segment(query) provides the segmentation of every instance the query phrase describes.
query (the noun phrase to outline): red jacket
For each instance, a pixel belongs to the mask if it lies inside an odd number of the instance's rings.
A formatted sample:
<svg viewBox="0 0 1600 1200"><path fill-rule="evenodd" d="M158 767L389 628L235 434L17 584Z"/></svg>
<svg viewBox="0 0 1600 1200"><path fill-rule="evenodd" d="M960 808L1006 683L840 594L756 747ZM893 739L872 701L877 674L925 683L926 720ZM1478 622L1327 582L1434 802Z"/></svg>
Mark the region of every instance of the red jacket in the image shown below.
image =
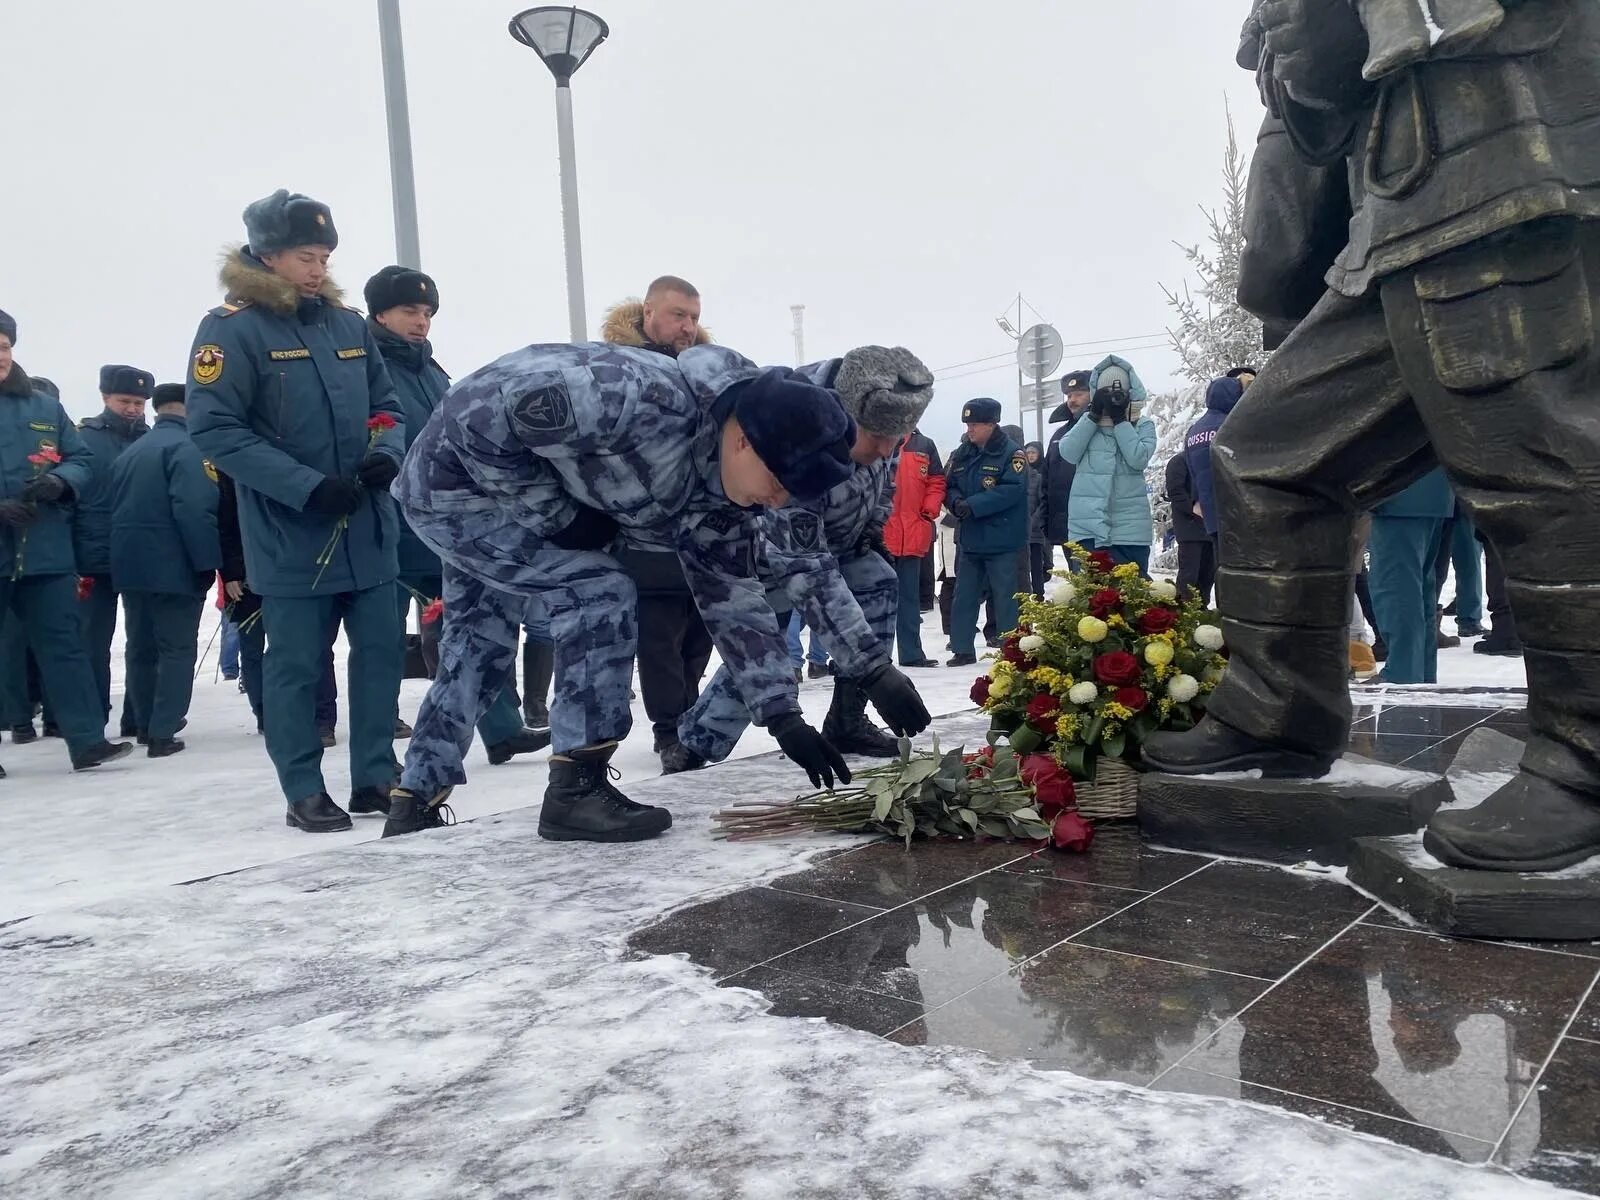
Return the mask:
<svg viewBox="0 0 1600 1200"><path fill-rule="evenodd" d="M891 514L885 526L884 539L889 552L896 557L921 558L930 552L935 534L935 523L940 515L947 485L944 466L932 440L915 431L901 444Z"/></svg>

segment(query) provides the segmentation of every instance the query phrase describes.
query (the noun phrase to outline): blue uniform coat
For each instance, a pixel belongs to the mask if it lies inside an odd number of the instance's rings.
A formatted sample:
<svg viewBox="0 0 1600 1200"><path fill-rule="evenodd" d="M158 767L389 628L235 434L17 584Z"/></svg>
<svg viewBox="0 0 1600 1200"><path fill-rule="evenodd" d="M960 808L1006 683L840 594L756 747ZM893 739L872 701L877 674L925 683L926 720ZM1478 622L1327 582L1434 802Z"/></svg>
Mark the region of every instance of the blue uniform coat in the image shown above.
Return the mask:
<svg viewBox="0 0 1600 1200"><path fill-rule="evenodd" d="M1014 553L1028 545L1029 527L1027 464L1024 449L998 428L982 449L964 440L952 454L947 466L947 503L963 497L971 507L972 515L962 520L959 529L960 552L980 555Z"/></svg>
<svg viewBox="0 0 1600 1200"><path fill-rule="evenodd" d="M194 341L187 398L190 433L203 455L235 480L250 588L262 596L305 597L364 590L392 582L398 575L399 521L390 495L370 491L336 539L337 519L306 509L311 492L327 477L352 481L369 450L402 460L405 443L404 415L382 355L362 315L343 306L331 282L317 299L300 299L292 288L241 251L225 260L222 277L231 301L205 316ZM394 427L373 435L367 422L381 413L393 419ZM317 560L332 543L332 557L325 569Z"/></svg>
<svg viewBox="0 0 1600 1200"><path fill-rule="evenodd" d="M111 572L117 591L189 594L207 591L222 561L218 527L218 486L208 475L203 457L189 437L185 417L166 412L158 416L153 429L118 458L111 475L112 534Z"/></svg>
<svg viewBox="0 0 1600 1200"><path fill-rule="evenodd" d="M79 435L89 453L93 477L89 486L76 498L73 520L74 543L78 573L84 575L108 575L111 571L112 506L111 497L111 470L122 453L149 430L144 421L131 422L108 411L79 423Z"/></svg>
<svg viewBox="0 0 1600 1200"><path fill-rule="evenodd" d="M25 372L16 363L0 386L0 499L17 499L28 483L46 472L58 475L77 496L89 487L93 476L87 452L74 425L58 400L34 389ZM0 525L0 567L9 579L75 573L76 566L71 527L71 502L39 505L37 519L24 529ZM54 451L62 460L53 466L29 461L29 457Z"/></svg>
<svg viewBox="0 0 1600 1200"><path fill-rule="evenodd" d="M383 356L404 414L407 451L420 434L450 385L449 377L433 358L429 341L414 343L370 320L371 332ZM440 559L412 530L401 513L398 553L399 574L404 579L439 578L442 569Z"/></svg>

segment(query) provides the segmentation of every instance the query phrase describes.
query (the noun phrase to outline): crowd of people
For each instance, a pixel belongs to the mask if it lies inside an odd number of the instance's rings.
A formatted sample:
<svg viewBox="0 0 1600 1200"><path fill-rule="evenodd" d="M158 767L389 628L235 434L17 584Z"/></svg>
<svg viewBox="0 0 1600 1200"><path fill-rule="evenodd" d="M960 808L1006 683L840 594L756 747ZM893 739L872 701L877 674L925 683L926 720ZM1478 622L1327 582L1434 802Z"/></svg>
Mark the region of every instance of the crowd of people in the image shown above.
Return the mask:
<svg viewBox="0 0 1600 1200"><path fill-rule="evenodd" d="M443 823L474 732L494 765L549 747L553 756L540 833L553 839L637 840L671 825L666 811L634 803L611 783L606 767L630 725L633 667L664 774L697 769L727 756L748 724L762 724L817 784L849 777L844 755L886 756L929 719L907 670L937 666L923 646L923 614L938 605L952 666L970 665L1018 621L1018 594L1041 595L1058 548L1102 549L1147 573L1156 536L1146 475L1159 440L1138 371L1118 356L1066 374L1049 444L1027 442L991 397L963 405L964 432L946 460L921 425L933 377L910 351L869 345L801 369L760 368L712 342L694 285L670 275L608 312L598 343L524 348L453 384L431 353L440 289L420 270L386 266L365 283L366 316L346 304L327 267L339 238L326 205L282 190L245 209L246 242L224 256L221 303L200 321L184 384L120 363L101 369L102 413L73 425L51 383L16 363L17 321L0 315L0 727L18 743L58 734L78 771L145 749L151 759L181 753L207 597L222 611L221 668L246 696L285 795L287 824L312 833L350 828L350 813L386 813L386 837ZM1437 470L1374 511L1352 607L1351 671L1374 673L1367 623L1394 683L1434 679L1440 588L1453 563L1459 635L1482 633L1480 545ZM1250 535L1220 528L1209 460L1212 437L1255 376L1242 367L1211 383L1203 415L1165 469L1182 589L1210 603L1221 538ZM335 741L339 692L332 649L341 629L350 649L345 689L352 790L344 808L328 795L320 761ZM1494 629L1479 650L1517 652L1493 553L1487 566ZM796 685L832 675L834 700L819 732L802 720ZM112 646L120 610L126 627L118 741L109 740ZM398 709L407 662L433 683L412 728ZM705 680L714 648L723 665Z"/></svg>

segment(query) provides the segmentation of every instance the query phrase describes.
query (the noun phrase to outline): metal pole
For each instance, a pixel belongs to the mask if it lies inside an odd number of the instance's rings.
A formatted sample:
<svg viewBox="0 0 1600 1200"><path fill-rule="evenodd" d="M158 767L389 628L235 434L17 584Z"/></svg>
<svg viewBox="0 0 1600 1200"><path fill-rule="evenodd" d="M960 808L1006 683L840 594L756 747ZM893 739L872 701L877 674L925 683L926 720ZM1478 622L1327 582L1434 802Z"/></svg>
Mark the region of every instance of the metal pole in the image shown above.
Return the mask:
<svg viewBox="0 0 1600 1200"><path fill-rule="evenodd" d="M1044 443L1044 419L1043 412L1045 392L1043 367L1045 356L1043 352L1043 334L1036 334L1034 339L1035 391L1036 439L1042 447Z"/></svg>
<svg viewBox="0 0 1600 1200"><path fill-rule="evenodd" d="M803 322L805 305L791 305L791 311L794 321L793 332L795 347L795 357L796 367L805 364Z"/></svg>
<svg viewBox="0 0 1600 1200"><path fill-rule="evenodd" d="M557 80L556 100L564 240L570 326L573 343L587 341L586 316L575 161L575 145L570 84Z"/></svg>
<svg viewBox="0 0 1600 1200"><path fill-rule="evenodd" d="M417 208L400 14L397 0L377 0L390 155L392 201L394 216L397 263L419 271L421 266Z"/></svg>
<svg viewBox="0 0 1600 1200"><path fill-rule="evenodd" d="M1021 357L1019 352L1018 359L1019 417L1018 428L1025 430L1026 396ZM1024 328L1022 324L1022 311L1023 305L1022 296L1020 291L1017 298L1017 313L1016 332L1020 351L1022 343L1022 335Z"/></svg>

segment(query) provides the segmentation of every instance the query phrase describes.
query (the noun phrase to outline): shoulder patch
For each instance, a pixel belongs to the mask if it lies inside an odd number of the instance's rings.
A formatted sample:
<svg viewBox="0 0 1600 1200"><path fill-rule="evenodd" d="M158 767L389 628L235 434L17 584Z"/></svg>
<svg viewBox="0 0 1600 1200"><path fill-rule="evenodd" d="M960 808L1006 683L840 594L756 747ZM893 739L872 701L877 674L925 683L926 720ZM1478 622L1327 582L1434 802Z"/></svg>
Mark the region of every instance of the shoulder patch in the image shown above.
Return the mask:
<svg viewBox="0 0 1600 1200"><path fill-rule="evenodd" d="M193 381L198 385L207 386L214 384L220 379L223 373L224 351L220 346L213 344L206 344L199 347L194 354L192 370Z"/></svg>
<svg viewBox="0 0 1600 1200"><path fill-rule="evenodd" d="M1020 473L1026 469L1027 465L1025 454L1013 455L1011 462L1012 470L1017 473Z"/></svg>
<svg viewBox="0 0 1600 1200"><path fill-rule="evenodd" d="M565 387L560 382L536 388L516 398L511 405L512 424L518 429L537 434L558 433L574 426L572 405Z"/></svg>
<svg viewBox="0 0 1600 1200"><path fill-rule="evenodd" d="M821 548L821 523L817 514L802 510L785 512L781 518L788 527L789 535L790 549L802 552L814 552Z"/></svg>
<svg viewBox="0 0 1600 1200"><path fill-rule="evenodd" d="M213 464L209 459L203 459L203 466L204 471L211 483L216 484L219 482L217 470Z"/></svg>
<svg viewBox="0 0 1600 1200"><path fill-rule="evenodd" d="M221 318L231 316L252 306L252 301L241 301L237 303L226 302L210 310L210 315Z"/></svg>

